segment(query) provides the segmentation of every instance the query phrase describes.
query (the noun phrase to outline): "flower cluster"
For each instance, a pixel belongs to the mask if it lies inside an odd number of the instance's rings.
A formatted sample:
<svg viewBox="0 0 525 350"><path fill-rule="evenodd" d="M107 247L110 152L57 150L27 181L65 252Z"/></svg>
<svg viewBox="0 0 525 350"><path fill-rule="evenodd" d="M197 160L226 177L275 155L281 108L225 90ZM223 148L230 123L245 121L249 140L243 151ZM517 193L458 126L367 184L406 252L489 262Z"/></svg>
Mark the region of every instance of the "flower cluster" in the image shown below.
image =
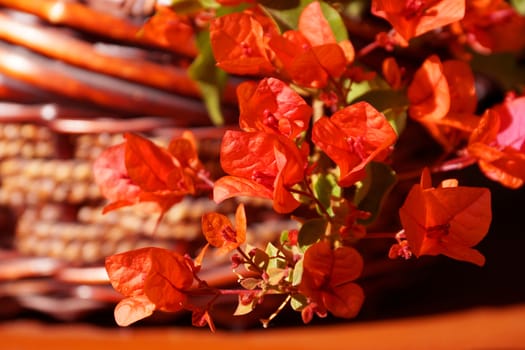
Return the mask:
<svg viewBox="0 0 525 350"><path fill-rule="evenodd" d="M489 178L509 188L519 188L525 180L525 138L522 125L525 112L525 96L521 96L519 86L488 107L481 106L473 59L504 51L511 54L525 48L524 38L503 33L509 28L518 33L525 28L525 19L505 1L423 0L372 0L369 10L351 16L324 1L305 1L292 5L272 6L273 2L235 1L204 2L190 13L198 23L196 35L207 34L191 70L197 78L201 63L213 60L215 70L247 78L236 87L240 124L224 133L220 148L220 164L225 175L212 181L198 157L195 144L189 133L172 141L166 149L137 134L126 134L125 142L106 150L95 163L96 180L110 202L105 211L140 202L152 202L161 214L186 196L209 191L217 204L233 198L258 197L272 202L274 212L288 214L297 221L298 229L283 231L279 240L268 242L264 248L247 244L248 217L243 204L238 205L232 224L230 217L213 211L202 216L202 233L208 244L194 257L153 247L107 257L106 267L113 286L125 296L114 311L118 323L125 326L157 311L192 311L194 326L208 325L214 330L212 306L222 295L238 295L237 315L251 313L269 294L281 294L284 301L268 318L261 320L265 326L287 305L299 312L306 324L316 315L352 318L358 314L366 296L358 282L367 260L356 244L363 239L377 238L392 240L392 248L384 254L392 259L441 255L482 266L486 258L473 247L486 236L491 222L491 196L487 188L460 186L455 178L446 180L434 188L430 174L475 165ZM407 125L421 125L442 151L442 156L418 171L422 180L413 185L399 211L399 225L389 234L376 234L370 229L397 178L392 156ZM212 287L199 277L202 262L209 248L229 256L241 288L227 289ZM373 15L385 21L366 43L352 43L352 19ZM421 60L409 61L397 51L421 47L421 42L440 42L440 49L424 54ZM159 16L147 26L161 32L166 25Z"/></svg>

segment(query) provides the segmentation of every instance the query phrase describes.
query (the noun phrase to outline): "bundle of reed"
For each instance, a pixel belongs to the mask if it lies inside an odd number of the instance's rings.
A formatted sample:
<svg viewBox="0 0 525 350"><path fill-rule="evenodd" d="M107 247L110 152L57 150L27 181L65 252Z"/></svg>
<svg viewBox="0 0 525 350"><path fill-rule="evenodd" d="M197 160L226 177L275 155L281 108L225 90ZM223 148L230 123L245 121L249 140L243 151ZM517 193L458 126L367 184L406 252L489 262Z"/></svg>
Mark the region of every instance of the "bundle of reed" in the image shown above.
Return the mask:
<svg viewBox="0 0 525 350"><path fill-rule="evenodd" d="M223 129L212 127L197 84L188 76L188 66L197 53L192 32L187 31L187 41L168 42L156 33L145 29L144 24L152 13L154 1L102 0L42 0L36 1L0 0L0 302L6 297L15 299L22 309L38 310L62 319L79 317L86 311L109 306L96 297L102 292L104 302L119 300L108 288L107 278L103 272L104 257L115 253L145 246L157 246L194 253L201 242L200 217L204 211L221 210L208 198L184 200L167 213L161 223L135 208L101 215L105 202L93 180L92 163L104 149L123 141L124 132L142 132L162 144L189 128L194 131L203 161L212 174L219 174L218 148ZM235 80L231 80L223 95L222 110L226 122L235 120L237 112L235 93ZM64 306L72 312L57 312L60 307L42 307L38 305L55 305L66 296L78 302ZM91 298L77 293L79 287L91 288ZM266 228L265 234L275 234L276 229ZM183 19L189 31L192 24ZM225 260L218 259L217 265L224 264ZM0 318L7 317L0 310Z"/></svg>

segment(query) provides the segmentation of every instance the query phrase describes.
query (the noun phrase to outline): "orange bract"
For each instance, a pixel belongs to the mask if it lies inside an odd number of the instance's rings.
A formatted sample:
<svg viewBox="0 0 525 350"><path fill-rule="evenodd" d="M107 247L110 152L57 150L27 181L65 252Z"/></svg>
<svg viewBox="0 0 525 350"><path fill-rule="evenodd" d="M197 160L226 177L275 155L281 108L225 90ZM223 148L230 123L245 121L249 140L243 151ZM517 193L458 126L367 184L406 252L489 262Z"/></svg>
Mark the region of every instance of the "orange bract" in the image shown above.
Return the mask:
<svg viewBox="0 0 525 350"><path fill-rule="evenodd" d="M372 0L372 13L387 20L400 35L407 41L414 37L418 36L430 31L461 20L465 14L465 0Z"/></svg>
<svg viewBox="0 0 525 350"><path fill-rule="evenodd" d="M262 131L281 134L293 140L301 133L307 129L312 112L311 108L303 99L303 98L282 81L274 78L265 78L258 83L248 81L241 84L237 90L240 111L239 122L241 128L245 131Z"/></svg>
<svg viewBox="0 0 525 350"><path fill-rule="evenodd" d="M430 173L426 168L421 175L421 183L413 186L399 212L401 220L410 249L415 256L443 254L454 259L470 262L482 266L486 259L476 250L471 248L479 242L487 233L491 220L491 207L490 192L487 188L465 187L457 187L457 181L444 181L439 188L431 187Z"/></svg>
<svg viewBox="0 0 525 350"><path fill-rule="evenodd" d="M400 68L396 61L394 57L389 57L383 60L382 67L382 72L385 79L391 87L395 90L402 88L402 78L403 72Z"/></svg>
<svg viewBox="0 0 525 350"><path fill-rule="evenodd" d="M520 34L525 31L525 17L519 14L508 2L501 0L490 0L476 1L472 0L466 2L467 4L465 16L461 22L454 26L453 30L455 34L459 34L460 41L470 45L475 50L483 54L487 54L501 52L519 52L525 48L525 36Z"/></svg>
<svg viewBox="0 0 525 350"><path fill-rule="evenodd" d="M249 132L227 131L222 139L220 159L223 170L232 176L225 176L216 181L214 188L214 201L219 202L231 197L243 195L273 199L273 207L277 212L284 213L293 211L300 204L287 189L303 180L306 163L304 156L294 143L281 135L262 132Z"/></svg>
<svg viewBox="0 0 525 350"><path fill-rule="evenodd" d="M366 102L359 102L338 111L329 118L324 116L314 124L312 132L312 141L336 163L340 170L339 185L344 186L350 186L365 176L365 166L373 160L380 161L385 160L397 138L396 134L383 114Z"/></svg>
<svg viewBox="0 0 525 350"><path fill-rule="evenodd" d="M319 1L314 1L303 9L298 21L298 30L312 47L330 44L338 44L342 51L346 59L346 64L353 62L355 54L353 46L349 40L344 40L337 42L336 38L328 21L322 11L321 5Z"/></svg>
<svg viewBox="0 0 525 350"><path fill-rule="evenodd" d="M525 97L521 97L514 99L510 99L500 105L486 111L480 122L478 127L474 130L469 140L468 151L471 156L477 158L480 167L486 176L510 188L517 188L522 186L525 180L525 138L524 129Z"/></svg>
<svg viewBox="0 0 525 350"><path fill-rule="evenodd" d="M176 190L181 189L184 194L188 190L185 188L180 188L179 183L180 179L183 178L182 168L180 164L176 164L172 156L167 150L156 145L149 140L140 136L129 133L125 133L126 143L125 162L129 177L144 191L151 192L167 190Z"/></svg>
<svg viewBox="0 0 525 350"><path fill-rule="evenodd" d="M316 303L316 311L321 313L325 310L329 311L334 315L338 317L349 318L355 317L359 311L364 300L364 294L362 288L353 281L359 277L363 268L363 260L358 251L350 247L341 247L333 250L328 242L319 242L311 246L306 252L304 256L302 281L298 289L308 298L310 303Z"/></svg>
<svg viewBox="0 0 525 350"><path fill-rule="evenodd" d="M111 284L115 289L126 297L115 307L115 317L118 324L122 326L128 325L152 314L155 309L160 310L174 312L184 309L187 297L184 291L191 287L193 282L193 273L183 256L161 248L144 248L111 256L106 259L105 265Z"/></svg>
<svg viewBox="0 0 525 350"><path fill-rule="evenodd" d="M417 120L435 120L443 118L447 114L450 107L450 93L448 84L443 72L443 67L439 57L433 55L426 59L421 68L417 70L411 83L408 89L408 97L410 101L409 113L411 117Z"/></svg>
<svg viewBox="0 0 525 350"><path fill-rule="evenodd" d="M474 115L477 103L474 76L468 64L458 60L449 60L442 63L438 57L434 55L428 58L416 73L408 89L408 97L410 102L409 115L422 124L439 143L447 150L452 150L462 141L466 140L479 121L478 117Z"/></svg>
<svg viewBox="0 0 525 350"><path fill-rule="evenodd" d="M186 195L195 193L196 172L203 168L198 158L195 149L187 137L173 140L168 149L162 148L145 138L131 133L125 133L126 142L108 149L97 159L94 165L95 180L101 189L102 193L111 202L105 207L104 212L142 202L151 202L157 204L157 211L163 214L172 206L180 201Z"/></svg>
<svg viewBox="0 0 525 350"><path fill-rule="evenodd" d="M224 215L215 212L207 213L202 216L202 229L205 237L209 244L220 249L225 252L235 249L245 241L246 237L246 217L243 204L240 204L237 209L235 217L235 230L233 227L229 219Z"/></svg>
<svg viewBox="0 0 525 350"><path fill-rule="evenodd" d="M318 1L314 1L304 8L298 20L298 29L312 46L317 46L329 43L336 43L336 38L327 20L323 15L320 3Z"/></svg>
<svg viewBox="0 0 525 350"><path fill-rule="evenodd" d="M195 42L195 35L192 22L189 17L177 13L165 6L158 6L155 15L150 18L144 25L141 33L146 39L150 39L155 42L160 42L163 46L192 57L197 55L198 51Z"/></svg>
<svg viewBox="0 0 525 350"><path fill-rule="evenodd" d="M141 191L140 187L133 183L128 174L125 164L125 151L126 147L125 143L122 143L108 148L98 157L94 163L93 169L95 180L103 196L108 199L111 203L103 210L108 211L123 206L131 205L137 202L137 199Z"/></svg>
<svg viewBox="0 0 525 350"><path fill-rule="evenodd" d="M213 21L210 28L211 45L218 66L231 73L240 74L250 74L271 75L277 72L284 80L291 80L302 86L317 88L322 88L327 85L329 78L340 78L349 64L353 62L355 54L352 44L347 39L338 42L327 20L324 16L319 2L315 1L304 7L298 21L298 30L291 30L280 35L278 29L273 21L255 9L247 10L241 13L233 13L218 18Z"/></svg>
<svg viewBox="0 0 525 350"><path fill-rule="evenodd" d="M275 63L282 75L302 86L317 88L324 88L327 84L330 77L339 78L345 70L348 62L342 49L337 43L330 43L312 47L305 39L300 32L294 32L288 31L282 36L274 37L270 40L269 44L274 53L276 58Z"/></svg>
<svg viewBox="0 0 525 350"><path fill-rule="evenodd" d="M274 70L267 48L265 33L265 28L259 19L252 11L246 11L241 13L234 13L217 18L212 21L210 27L210 37L214 55L218 66L228 72L238 74L272 74ZM272 30L277 32L276 27Z"/></svg>
<svg viewBox="0 0 525 350"><path fill-rule="evenodd" d="M322 11L319 2L315 1L305 7L301 13L298 23L298 30L287 31L281 36L275 36L270 39L269 44L275 55L275 64L279 69L281 73L300 85L315 88L322 88L327 85L329 78L339 78L344 72L349 64L353 62L355 53L352 45L347 39L338 43L332 30Z"/></svg>

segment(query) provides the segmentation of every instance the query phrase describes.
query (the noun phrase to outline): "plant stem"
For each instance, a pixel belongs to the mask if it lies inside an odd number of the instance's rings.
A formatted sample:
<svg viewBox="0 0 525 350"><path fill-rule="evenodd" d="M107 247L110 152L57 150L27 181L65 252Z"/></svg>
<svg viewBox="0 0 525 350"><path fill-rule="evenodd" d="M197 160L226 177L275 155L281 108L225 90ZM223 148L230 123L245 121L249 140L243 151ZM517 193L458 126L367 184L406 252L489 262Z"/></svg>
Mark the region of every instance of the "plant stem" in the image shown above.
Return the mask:
<svg viewBox="0 0 525 350"><path fill-rule="evenodd" d="M446 161L437 164L429 167L430 173L438 173L464 169L465 168L477 162L478 160L468 155L463 155L456 158ZM419 177L421 174L422 169L421 169L399 173L397 176L398 180L408 180Z"/></svg>
<svg viewBox="0 0 525 350"><path fill-rule="evenodd" d="M255 264L252 260L243 250L238 247L236 249L239 254L243 257L246 263L247 263L255 269L259 274L263 274L264 272L259 266Z"/></svg>
<svg viewBox="0 0 525 350"><path fill-rule="evenodd" d="M378 41L374 41L360 49L355 56L360 58L367 55L376 49L380 47L377 42Z"/></svg>
<svg viewBox="0 0 525 350"><path fill-rule="evenodd" d="M315 203L328 219L330 222L331 218L323 204L316 198L309 186L306 186L307 190L307 191L300 190L298 189L288 188L288 191L307 197L314 201Z"/></svg>
<svg viewBox="0 0 525 350"><path fill-rule="evenodd" d="M291 294L288 294L286 298L279 306L276 311L271 314L267 319L262 319L260 320L264 328L268 328L269 323L280 313L289 302L291 299Z"/></svg>
<svg viewBox="0 0 525 350"><path fill-rule="evenodd" d="M197 178L198 178L203 181L203 183L207 185L207 188L205 189L212 190L214 186L214 182L210 179L207 172L205 171L199 170L201 171L197 171Z"/></svg>

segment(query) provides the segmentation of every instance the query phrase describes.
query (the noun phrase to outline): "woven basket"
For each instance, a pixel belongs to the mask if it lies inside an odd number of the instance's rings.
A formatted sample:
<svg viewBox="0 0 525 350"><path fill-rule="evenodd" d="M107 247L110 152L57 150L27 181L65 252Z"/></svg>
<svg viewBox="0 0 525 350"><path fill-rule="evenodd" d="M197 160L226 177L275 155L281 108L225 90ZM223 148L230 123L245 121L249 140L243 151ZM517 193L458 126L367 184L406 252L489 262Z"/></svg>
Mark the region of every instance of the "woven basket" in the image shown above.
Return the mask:
<svg viewBox="0 0 525 350"><path fill-rule="evenodd" d="M189 47L171 47L153 37L138 34L145 19L151 12L151 1L42 1L0 1L0 71L0 305L0 319L17 316L25 310L34 310L61 320L76 320L98 310L111 310L120 297L108 284L103 262L107 255L146 246L158 246L192 254L202 243L200 220L202 214L209 211L232 212L232 203L218 207L208 198L186 199L171 209L154 232L156 218L146 215L138 206L101 215L105 202L94 182L91 165L103 149L122 141L122 132L140 132L163 144L189 127L198 140L201 159L214 176L219 176L218 151L223 129L212 127L196 86L188 77L186 69L194 53ZM258 214L250 228L261 241L270 240L290 222L280 220L268 221L272 209L264 203L250 202ZM206 278L212 283L228 283L234 280L225 257L208 263L215 266ZM226 89L223 111L227 121L235 120L234 85Z"/></svg>

